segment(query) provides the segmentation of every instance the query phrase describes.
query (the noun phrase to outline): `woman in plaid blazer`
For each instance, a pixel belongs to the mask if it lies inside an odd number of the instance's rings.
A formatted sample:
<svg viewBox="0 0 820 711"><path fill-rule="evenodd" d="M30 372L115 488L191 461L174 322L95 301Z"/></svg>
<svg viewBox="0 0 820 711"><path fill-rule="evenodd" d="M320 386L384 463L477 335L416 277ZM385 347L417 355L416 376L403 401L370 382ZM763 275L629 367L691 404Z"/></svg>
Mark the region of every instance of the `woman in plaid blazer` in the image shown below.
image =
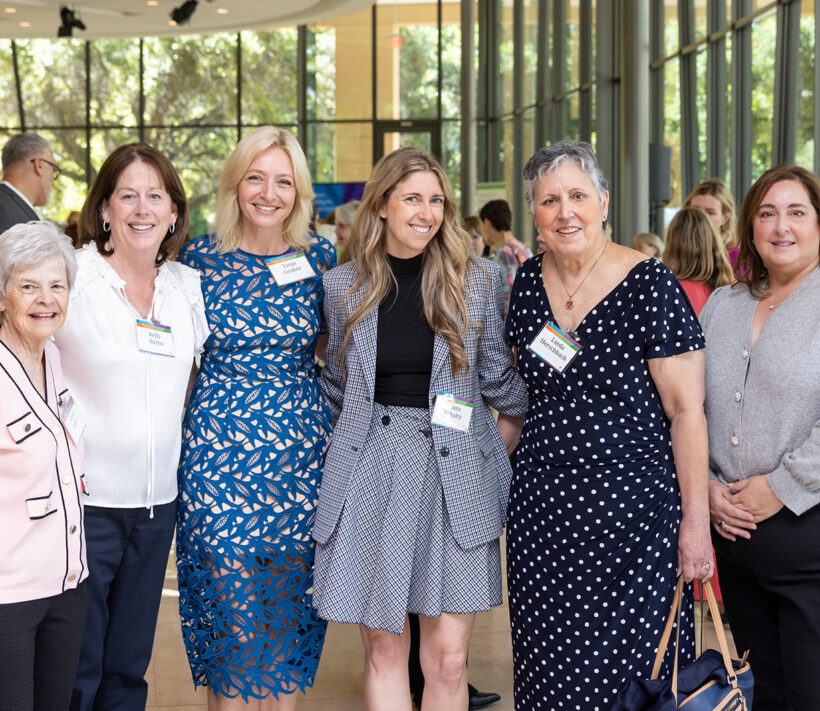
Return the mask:
<svg viewBox="0 0 820 711"><path fill-rule="evenodd" d="M501 603L499 540L504 520L511 473L505 444L514 445L528 399L503 335L503 283L498 265L469 254L469 237L458 225L452 188L440 165L428 154L406 147L383 158L374 169L355 220L351 261L324 275L325 311L329 333L328 362L321 379L336 425L327 453L314 530L317 545L314 604L322 618L360 625L365 648L365 695L368 709L410 710L407 613L420 614L421 662L425 677L424 709L467 709L466 654L475 613ZM489 405L501 412L497 427Z"/></svg>

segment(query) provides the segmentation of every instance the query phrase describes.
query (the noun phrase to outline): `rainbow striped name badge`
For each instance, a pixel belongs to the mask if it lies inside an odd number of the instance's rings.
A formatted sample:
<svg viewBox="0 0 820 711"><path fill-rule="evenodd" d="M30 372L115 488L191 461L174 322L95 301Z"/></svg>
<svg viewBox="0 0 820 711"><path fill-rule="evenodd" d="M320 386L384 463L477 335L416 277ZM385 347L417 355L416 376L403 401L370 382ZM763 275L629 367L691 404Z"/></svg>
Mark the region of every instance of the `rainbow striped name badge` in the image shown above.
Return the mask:
<svg viewBox="0 0 820 711"><path fill-rule="evenodd" d="M435 424L457 430L461 432L467 432L474 409L474 402L466 399L462 399L440 390L437 396L431 421Z"/></svg>
<svg viewBox="0 0 820 711"><path fill-rule="evenodd" d="M529 345L528 349L558 372L562 374L581 349L581 344L563 331L554 322L548 322Z"/></svg>
<svg viewBox="0 0 820 711"><path fill-rule="evenodd" d="M136 328L138 347L140 351L170 357L174 357L173 339L170 326L160 324L145 320L136 319Z"/></svg>
<svg viewBox="0 0 820 711"><path fill-rule="evenodd" d="M292 252L276 257L267 257L265 261L278 286L282 286L306 279L317 276L310 264L304 252Z"/></svg>

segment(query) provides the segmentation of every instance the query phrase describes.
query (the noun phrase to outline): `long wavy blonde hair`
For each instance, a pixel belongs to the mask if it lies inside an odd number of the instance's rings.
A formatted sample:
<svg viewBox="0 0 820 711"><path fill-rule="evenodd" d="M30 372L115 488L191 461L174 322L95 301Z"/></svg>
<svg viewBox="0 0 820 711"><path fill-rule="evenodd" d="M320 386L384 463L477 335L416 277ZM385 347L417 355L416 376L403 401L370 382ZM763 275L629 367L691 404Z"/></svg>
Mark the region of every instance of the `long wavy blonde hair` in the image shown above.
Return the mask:
<svg viewBox="0 0 820 711"><path fill-rule="evenodd" d="M239 142L226 163L220 179L215 220L216 245L219 252L235 251L241 241L243 216L238 203L238 187L253 161L259 153L274 147L282 148L289 157L293 168L296 197L292 210L283 223L283 235L286 242L295 249L307 249L310 244L309 227L314 193L305 156L296 138L288 130L271 126L261 126L246 134Z"/></svg>
<svg viewBox="0 0 820 711"><path fill-rule="evenodd" d="M353 231L357 239L349 246L352 261L356 264L356 280L342 297L347 306L354 293L366 284L367 290L363 300L347 319L339 357L341 364L354 328L383 301L397 284L389 264L386 247L386 221L380 215L396 186L414 172L432 172L438 179L444 195L444 216L440 228L427 245L423 254L422 294L425 317L431 329L445 338L449 346L453 376L468 369L464 339L470 322L464 300L467 293L465 281L468 263L475 261L469 251L469 235L459 226L455 197L450 183L440 164L432 156L415 148L405 147L385 156L378 162L365 186L361 204L356 214Z"/></svg>

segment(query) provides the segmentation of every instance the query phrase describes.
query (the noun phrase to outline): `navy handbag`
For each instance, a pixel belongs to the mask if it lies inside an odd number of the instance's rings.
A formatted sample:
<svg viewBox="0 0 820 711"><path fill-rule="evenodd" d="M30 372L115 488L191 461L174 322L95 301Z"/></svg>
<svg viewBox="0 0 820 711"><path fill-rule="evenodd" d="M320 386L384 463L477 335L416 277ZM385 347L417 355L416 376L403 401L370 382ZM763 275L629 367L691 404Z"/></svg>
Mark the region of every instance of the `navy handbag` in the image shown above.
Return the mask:
<svg viewBox="0 0 820 711"><path fill-rule="evenodd" d="M720 651L710 649L705 651L692 663L678 670L678 648L683 579L679 576L673 600L671 610L659 645L650 679L635 678L629 681L621 691L613 706L612 711L718 711L750 711L752 707L754 681L750 666L746 661L746 654L739 660L730 658L728 644L720 619L717 604L710 582L703 584L717 635ZM677 629L674 668L671 681L658 679L660 668L670 640L673 623L677 620Z"/></svg>

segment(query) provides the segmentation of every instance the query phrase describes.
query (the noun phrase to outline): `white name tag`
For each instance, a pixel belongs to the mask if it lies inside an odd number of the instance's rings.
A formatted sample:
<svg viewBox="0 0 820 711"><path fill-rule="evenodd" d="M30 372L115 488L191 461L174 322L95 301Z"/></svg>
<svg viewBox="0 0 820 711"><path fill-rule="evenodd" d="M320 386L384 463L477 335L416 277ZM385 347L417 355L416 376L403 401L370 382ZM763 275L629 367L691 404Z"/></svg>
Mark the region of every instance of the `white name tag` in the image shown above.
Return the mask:
<svg viewBox="0 0 820 711"><path fill-rule="evenodd" d="M431 423L464 432L468 431L475 404L471 401L458 398L441 390L436 399Z"/></svg>
<svg viewBox="0 0 820 711"><path fill-rule="evenodd" d="M166 356L173 357L174 353L173 339L170 326L155 323L148 321L137 319L136 324L138 347L140 351Z"/></svg>
<svg viewBox="0 0 820 711"><path fill-rule="evenodd" d="M564 371L580 350L582 345L561 330L556 324L549 322L529 345L528 349L543 360L560 373Z"/></svg>
<svg viewBox="0 0 820 711"><path fill-rule="evenodd" d="M277 257L271 257L264 259L267 265L278 286L282 286L306 279L317 276L310 264L304 252L297 252L295 253L290 253Z"/></svg>
<svg viewBox="0 0 820 711"><path fill-rule="evenodd" d="M62 396L62 403L60 406L60 417L65 427L75 444L79 444L81 438L83 434L86 424L77 406L76 402L70 394Z"/></svg>

